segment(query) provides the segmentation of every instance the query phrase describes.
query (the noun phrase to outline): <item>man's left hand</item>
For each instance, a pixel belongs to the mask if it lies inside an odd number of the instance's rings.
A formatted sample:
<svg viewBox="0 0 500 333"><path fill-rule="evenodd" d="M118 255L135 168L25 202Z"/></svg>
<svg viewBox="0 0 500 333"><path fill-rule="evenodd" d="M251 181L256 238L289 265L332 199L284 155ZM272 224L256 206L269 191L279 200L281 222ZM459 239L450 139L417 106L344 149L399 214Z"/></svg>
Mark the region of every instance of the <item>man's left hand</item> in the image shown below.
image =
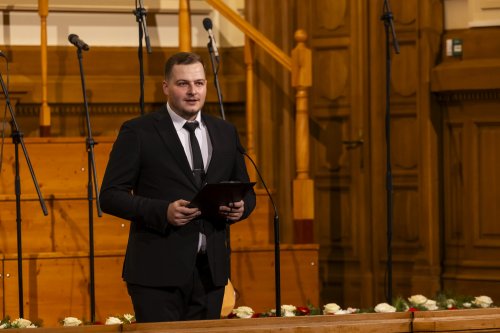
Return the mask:
<svg viewBox="0 0 500 333"><path fill-rule="evenodd" d="M237 221L242 217L244 210L244 202L245 201L241 200L237 202L230 203L226 206L220 206L219 209L219 213L228 220L231 221Z"/></svg>

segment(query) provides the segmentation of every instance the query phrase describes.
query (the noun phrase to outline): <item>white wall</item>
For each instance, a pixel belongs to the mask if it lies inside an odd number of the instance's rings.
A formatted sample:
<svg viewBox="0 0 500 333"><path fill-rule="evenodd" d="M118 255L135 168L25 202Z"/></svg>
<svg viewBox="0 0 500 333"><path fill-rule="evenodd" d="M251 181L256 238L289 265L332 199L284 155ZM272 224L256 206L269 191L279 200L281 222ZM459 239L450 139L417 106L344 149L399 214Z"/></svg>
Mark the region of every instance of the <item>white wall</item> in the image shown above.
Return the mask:
<svg viewBox="0 0 500 333"><path fill-rule="evenodd" d="M81 39L91 46L137 46L139 42L138 31L138 24L133 13L136 1L129 0L130 5L123 5L127 1L119 0L49 0L49 15L47 20L49 45L68 45L67 36L72 33L79 35ZM0 45L40 45L40 18L38 14L38 0L20 0L12 1L0 0ZM143 4L147 11L147 18L148 30L152 46L169 47L178 47L178 0L143 0ZM244 36L202 0L191 0L192 43L194 47L205 47L208 41L207 33L203 27L202 22L205 17L210 17L213 22L215 35L218 43L223 46L242 46L244 42ZM244 0L224 0L228 5L241 13L244 5Z"/></svg>
<svg viewBox="0 0 500 333"><path fill-rule="evenodd" d="M460 29L466 29L471 27L492 26L500 26L500 0L445 0L444 4L445 6L445 27L447 30Z"/></svg>

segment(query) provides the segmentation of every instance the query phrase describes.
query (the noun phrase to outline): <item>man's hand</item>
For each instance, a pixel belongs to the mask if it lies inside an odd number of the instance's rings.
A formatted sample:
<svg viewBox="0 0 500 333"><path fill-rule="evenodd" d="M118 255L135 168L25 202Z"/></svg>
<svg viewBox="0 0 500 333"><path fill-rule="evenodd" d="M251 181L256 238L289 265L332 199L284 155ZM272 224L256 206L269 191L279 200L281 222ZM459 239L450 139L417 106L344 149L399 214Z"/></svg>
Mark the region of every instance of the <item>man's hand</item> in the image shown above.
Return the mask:
<svg viewBox="0 0 500 333"><path fill-rule="evenodd" d="M242 216L244 212L244 202L245 201L241 200L240 201L227 204L229 205L227 206L220 206L219 209L219 213L223 216L228 220L233 221L238 221Z"/></svg>
<svg viewBox="0 0 500 333"><path fill-rule="evenodd" d="M169 204L167 211L167 220L171 225L178 226L182 226L188 223L192 220L200 215L201 211L197 208L191 208L187 207L190 202L185 200L180 199Z"/></svg>

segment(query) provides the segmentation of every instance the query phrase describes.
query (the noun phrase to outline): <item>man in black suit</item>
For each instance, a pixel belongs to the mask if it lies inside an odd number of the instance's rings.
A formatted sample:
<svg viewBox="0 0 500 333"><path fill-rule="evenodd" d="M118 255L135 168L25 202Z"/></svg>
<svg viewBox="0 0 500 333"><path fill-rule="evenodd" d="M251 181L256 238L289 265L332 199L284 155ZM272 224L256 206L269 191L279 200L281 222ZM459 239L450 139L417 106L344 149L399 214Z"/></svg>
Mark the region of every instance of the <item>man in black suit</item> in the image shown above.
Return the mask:
<svg viewBox="0 0 500 333"><path fill-rule="evenodd" d="M129 237L122 274L127 286L138 322L149 322L206 319L219 319L225 286L228 280L228 250L226 242L226 223L233 223L248 217L255 206L255 194L252 190L240 201L220 206L217 216L206 217L198 208L189 207L189 202L195 195L203 183L217 183L225 181L249 181L237 132L234 126L223 120L200 113L205 101L207 85L204 66L200 57L192 53L177 53L166 61L163 88L168 103L158 111L124 122L111 152L100 194L101 207L105 212L131 221Z"/></svg>

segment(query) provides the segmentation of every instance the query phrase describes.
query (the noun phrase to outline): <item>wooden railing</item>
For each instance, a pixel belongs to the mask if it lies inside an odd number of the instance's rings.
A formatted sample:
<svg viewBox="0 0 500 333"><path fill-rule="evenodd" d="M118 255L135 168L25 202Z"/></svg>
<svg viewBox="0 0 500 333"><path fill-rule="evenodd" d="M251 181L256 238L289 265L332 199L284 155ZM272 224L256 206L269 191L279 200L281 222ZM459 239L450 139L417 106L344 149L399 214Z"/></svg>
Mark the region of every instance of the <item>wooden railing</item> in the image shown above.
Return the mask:
<svg viewBox="0 0 500 333"><path fill-rule="evenodd" d="M247 130L247 146L249 155L257 162L257 157L255 151L255 128L254 124L255 112L253 104L254 96L253 66L254 62L253 50L255 45L260 47L291 73L292 85L296 91L296 134L295 138L296 174L293 184L293 216L295 223L296 242L301 243L313 242L312 231L312 222L314 218L314 184L310 176L309 154L310 156L309 128L308 90L312 82L311 50L306 47L307 36L304 30L297 30L295 34L296 46L292 51L290 56L286 54L271 41L237 13L220 0L206 0L206 2L246 35L245 49L244 53L247 77L247 90L246 94L247 110L246 118ZM47 32L48 0L39 0L39 13L41 20L41 30L42 104L40 116L40 136L50 136L50 109L47 102ZM179 0L179 50L186 51L191 51L191 31L190 8L189 0ZM256 174L252 171L250 176L254 179Z"/></svg>
<svg viewBox="0 0 500 333"><path fill-rule="evenodd" d="M254 138L255 130L253 121L255 112L252 101L254 97L253 88L253 46L257 45L270 55L286 69L291 72L292 85L296 90L296 145L295 152L297 169L295 178L293 182L293 216L295 224L295 241L299 243L306 243L313 242L312 222L314 218L314 183L310 176L310 170L309 157L310 153L309 128L308 89L312 83L312 75L311 52L306 46L307 34L302 30L297 30L295 34L296 46L292 51L291 56L286 55L282 50L233 10L220 0L205 0L209 4L235 26L246 35L245 52L245 60L247 76L247 143L249 155L256 159ZM184 35L190 35L190 30L184 32ZM188 0L180 0L181 4Z"/></svg>

